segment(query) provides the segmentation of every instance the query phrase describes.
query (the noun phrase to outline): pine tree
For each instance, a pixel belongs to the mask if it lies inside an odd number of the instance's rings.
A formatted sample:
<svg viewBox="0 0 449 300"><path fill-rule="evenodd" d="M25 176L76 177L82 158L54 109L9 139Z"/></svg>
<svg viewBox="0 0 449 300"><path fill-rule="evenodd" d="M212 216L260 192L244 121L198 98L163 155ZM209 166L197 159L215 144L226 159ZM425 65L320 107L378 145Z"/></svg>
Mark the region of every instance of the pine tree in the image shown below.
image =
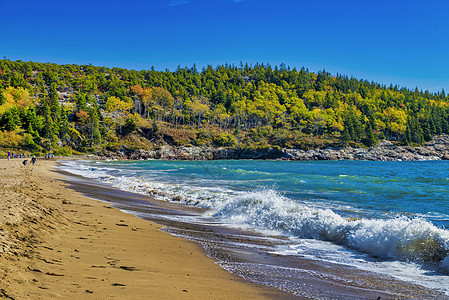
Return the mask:
<svg viewBox="0 0 449 300"><path fill-rule="evenodd" d="M67 113L63 105L60 106L58 118L59 136L60 140L66 143L70 140L69 132L70 128L67 116Z"/></svg>
<svg viewBox="0 0 449 300"><path fill-rule="evenodd" d="M56 127L57 127L51 115L51 110L49 106L45 105L43 109L44 111L44 120L43 133L43 137L47 138L48 139L50 148L52 148L56 145L57 139L57 131Z"/></svg>
<svg viewBox="0 0 449 300"><path fill-rule="evenodd" d="M15 131L18 127L22 126L22 124L18 108L15 107L5 113L3 117L2 123L5 124L5 129L9 131Z"/></svg>
<svg viewBox="0 0 449 300"><path fill-rule="evenodd" d="M48 92L49 100L49 104L53 120L56 120L58 115L59 115L59 97L57 91L57 84L53 82L50 87L49 94Z"/></svg>
<svg viewBox="0 0 449 300"><path fill-rule="evenodd" d="M426 142L432 140L432 135L428 119L426 119L421 127L422 129L423 127L423 137Z"/></svg>
<svg viewBox="0 0 449 300"><path fill-rule="evenodd" d="M347 146L347 142L350 141L351 137L348 128L347 130L346 126L342 133L342 140L345 146Z"/></svg>
<svg viewBox="0 0 449 300"><path fill-rule="evenodd" d="M409 124L407 124L406 130L404 134L403 134L399 143L401 144L399 145L405 146L409 145L411 142L411 132Z"/></svg>
<svg viewBox="0 0 449 300"><path fill-rule="evenodd" d="M99 118L97 113L93 107L88 108L89 120L89 126L90 136L89 138L91 147L94 147L95 144L97 144L101 143L100 127L99 122Z"/></svg>
<svg viewBox="0 0 449 300"><path fill-rule="evenodd" d="M407 125L408 134L410 135L409 139L411 143L415 143L419 145L423 144L424 142L423 133L422 129L419 125L414 116L410 116Z"/></svg>
<svg viewBox="0 0 449 300"><path fill-rule="evenodd" d="M76 95L76 110L79 111L86 111L87 109L87 101L86 94L80 93Z"/></svg>
<svg viewBox="0 0 449 300"><path fill-rule="evenodd" d="M38 131L42 130L42 125L43 127L42 120L36 115L36 111L34 107L31 107L26 110L25 120L26 119L27 126L31 126L32 130L36 133L34 134L38 134Z"/></svg>
<svg viewBox="0 0 449 300"><path fill-rule="evenodd" d="M368 122L365 127L365 137L363 142L366 146L370 147L376 144L377 142L377 137L374 135L371 124L372 123Z"/></svg>

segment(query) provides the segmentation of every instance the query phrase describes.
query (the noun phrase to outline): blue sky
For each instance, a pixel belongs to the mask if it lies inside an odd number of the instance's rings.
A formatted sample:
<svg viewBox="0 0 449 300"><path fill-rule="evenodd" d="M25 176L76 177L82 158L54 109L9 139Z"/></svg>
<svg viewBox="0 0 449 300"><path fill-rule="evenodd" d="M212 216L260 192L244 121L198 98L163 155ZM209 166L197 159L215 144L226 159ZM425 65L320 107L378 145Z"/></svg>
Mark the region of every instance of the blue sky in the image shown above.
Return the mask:
<svg viewBox="0 0 449 300"><path fill-rule="evenodd" d="M314 72L325 69L333 74L339 73L388 85L392 83L411 88L427 89L433 92L449 89L449 0L412 1L380 1L363 0L356 1L250 0L145 0L110 1L82 0L75 1L47 0L0 0L0 12L2 27L0 39L0 57L4 56L11 60L50 62L65 64L85 64L141 70L150 68L174 70L178 65L191 67L195 63L199 69L207 65L250 63L268 63L274 66L283 63L292 67L305 67Z"/></svg>

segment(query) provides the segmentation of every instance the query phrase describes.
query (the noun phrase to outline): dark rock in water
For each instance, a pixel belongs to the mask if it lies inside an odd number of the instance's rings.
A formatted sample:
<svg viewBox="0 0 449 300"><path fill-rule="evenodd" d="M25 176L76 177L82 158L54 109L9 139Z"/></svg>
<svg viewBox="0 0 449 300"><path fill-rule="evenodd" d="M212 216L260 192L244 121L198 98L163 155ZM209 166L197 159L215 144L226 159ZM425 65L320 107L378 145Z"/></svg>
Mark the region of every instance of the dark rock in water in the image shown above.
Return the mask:
<svg viewBox="0 0 449 300"><path fill-rule="evenodd" d="M202 147L177 147L165 145L155 150L133 150L125 148L113 152L109 151L104 151L100 156L109 159L132 159L136 160L141 159L198 160L242 159L272 159L295 160L366 160L389 161L443 160L449 160L449 135L442 135L436 137L431 141L420 147L398 146L389 141L380 141L376 146L369 148L355 148L349 147L305 150L297 149L280 149L276 148L266 149L237 149Z"/></svg>
<svg viewBox="0 0 449 300"><path fill-rule="evenodd" d="M150 195L154 195L158 194L158 191L153 189L146 192Z"/></svg>
<svg viewBox="0 0 449 300"><path fill-rule="evenodd" d="M183 197L179 195L177 195L171 198L173 199L171 200L176 201L182 201L183 199Z"/></svg>

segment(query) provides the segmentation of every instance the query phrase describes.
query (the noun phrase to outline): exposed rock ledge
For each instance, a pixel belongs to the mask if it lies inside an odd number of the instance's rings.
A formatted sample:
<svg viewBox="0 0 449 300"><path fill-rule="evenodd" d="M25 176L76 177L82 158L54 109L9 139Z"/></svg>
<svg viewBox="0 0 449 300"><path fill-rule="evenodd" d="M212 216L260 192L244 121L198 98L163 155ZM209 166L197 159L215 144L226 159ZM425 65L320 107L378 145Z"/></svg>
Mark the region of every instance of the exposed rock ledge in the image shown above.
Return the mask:
<svg viewBox="0 0 449 300"><path fill-rule="evenodd" d="M244 159L273 159L296 160L368 160L391 161L441 160L449 160L449 135L435 136L433 141L427 143L422 147L397 146L388 141L381 141L375 147L367 148L354 148L350 147L307 150L291 149L265 149L259 150L216 148L208 147L184 147L162 146L156 150L131 150L124 148L122 150L114 152L104 152L100 155L105 158L120 159L167 159L190 160Z"/></svg>

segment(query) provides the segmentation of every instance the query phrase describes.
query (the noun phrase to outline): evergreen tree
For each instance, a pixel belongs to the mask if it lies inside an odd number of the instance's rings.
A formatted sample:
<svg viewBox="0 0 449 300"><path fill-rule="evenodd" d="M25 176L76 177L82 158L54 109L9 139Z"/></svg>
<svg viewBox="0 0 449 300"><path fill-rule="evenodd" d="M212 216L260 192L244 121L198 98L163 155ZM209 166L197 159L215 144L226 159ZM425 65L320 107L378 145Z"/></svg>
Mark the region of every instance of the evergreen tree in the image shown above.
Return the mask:
<svg viewBox="0 0 449 300"><path fill-rule="evenodd" d="M48 103L50 108L53 119L54 120L56 120L58 115L59 115L59 97L57 91L57 85L54 81L51 85L48 93L49 103Z"/></svg>
<svg viewBox="0 0 449 300"><path fill-rule="evenodd" d="M416 121L416 120L414 116L410 116L408 121L407 128L410 142L420 145L424 143L423 133L422 129Z"/></svg>
<svg viewBox="0 0 449 300"><path fill-rule="evenodd" d="M89 137L90 143L90 147L94 147L94 145L101 143L100 127L98 114L97 113L93 107L88 108L89 118L90 135Z"/></svg>
<svg viewBox="0 0 449 300"><path fill-rule="evenodd" d="M420 127L423 128L423 137L426 142L429 141L433 140L432 139L431 129L430 128L429 121L427 118L425 121L424 119L424 124Z"/></svg>
<svg viewBox="0 0 449 300"><path fill-rule="evenodd" d="M76 95L76 111L87 111L87 103L88 101L86 97L86 94L82 93L80 93Z"/></svg>
<svg viewBox="0 0 449 300"><path fill-rule="evenodd" d="M50 107L46 104L43 109L44 111L44 121L43 132L42 136L48 139L49 143L49 148L53 148L56 144L57 140L57 125L53 120Z"/></svg>
<svg viewBox="0 0 449 300"><path fill-rule="evenodd" d="M64 142L66 144L70 139L69 132L70 128L68 120L67 113L63 105L62 107L62 104L59 110L58 122L59 132L59 136L60 140Z"/></svg>
<svg viewBox="0 0 449 300"><path fill-rule="evenodd" d="M23 74L19 73L20 72L15 71L12 76L10 80L10 85L14 87L18 87L29 88L29 86L27 82L23 77Z"/></svg>
<svg viewBox="0 0 449 300"><path fill-rule="evenodd" d="M348 141L352 140L351 139L351 137L349 131L347 127L346 126L342 133L342 140L344 145L347 146Z"/></svg>
<svg viewBox="0 0 449 300"><path fill-rule="evenodd" d="M6 130L11 131L15 131L18 127L22 126L22 123L20 118L19 111L17 108L13 108L5 113L3 117L2 123L3 123Z"/></svg>
<svg viewBox="0 0 449 300"><path fill-rule="evenodd" d="M374 135L371 124L372 123L368 122L365 127L365 137L363 142L364 144L365 145L369 147L374 146L377 142L377 137Z"/></svg>
<svg viewBox="0 0 449 300"><path fill-rule="evenodd" d="M405 146L409 145L410 144L412 139L411 136L411 132L409 124L407 124L406 130L402 137L401 136L400 145Z"/></svg>
<svg viewBox="0 0 449 300"><path fill-rule="evenodd" d="M31 127L33 132L36 133L32 135L38 134L37 132L41 130L42 130L42 125L43 127L42 120L36 115L36 111L34 107L29 107L26 111L25 118L26 122L26 126L27 128ZM31 133L30 131L27 132Z"/></svg>

